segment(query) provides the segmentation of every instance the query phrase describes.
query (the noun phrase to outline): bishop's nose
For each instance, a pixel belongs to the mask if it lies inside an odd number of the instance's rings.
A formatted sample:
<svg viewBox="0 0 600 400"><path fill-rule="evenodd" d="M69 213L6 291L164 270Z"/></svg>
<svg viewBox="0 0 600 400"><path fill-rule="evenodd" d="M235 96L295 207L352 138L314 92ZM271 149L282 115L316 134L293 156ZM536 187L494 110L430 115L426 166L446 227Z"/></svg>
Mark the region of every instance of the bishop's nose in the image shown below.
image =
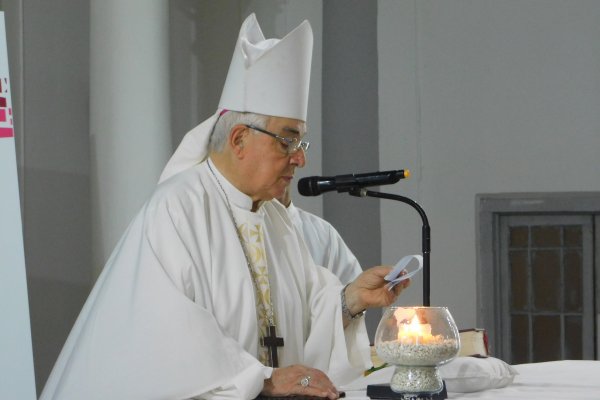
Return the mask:
<svg viewBox="0 0 600 400"><path fill-rule="evenodd" d="M300 168L303 168L306 162L306 156L304 150L300 149L299 150L292 154L290 160L290 162Z"/></svg>

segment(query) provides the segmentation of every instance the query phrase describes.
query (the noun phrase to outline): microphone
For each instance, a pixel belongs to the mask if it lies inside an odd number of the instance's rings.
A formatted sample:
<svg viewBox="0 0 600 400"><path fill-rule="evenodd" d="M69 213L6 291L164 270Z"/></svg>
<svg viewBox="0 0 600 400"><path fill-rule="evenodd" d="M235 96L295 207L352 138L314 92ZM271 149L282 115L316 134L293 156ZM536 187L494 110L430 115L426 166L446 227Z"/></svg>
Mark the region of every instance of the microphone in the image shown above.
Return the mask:
<svg viewBox="0 0 600 400"><path fill-rule="evenodd" d="M392 184L397 183L400 179L404 179L410 177L410 170L392 170L387 171L357 174L340 175L332 177L326 177L314 176L302 178L298 181L298 192L304 196L316 196L326 192L336 190L339 192L349 192L351 189Z"/></svg>

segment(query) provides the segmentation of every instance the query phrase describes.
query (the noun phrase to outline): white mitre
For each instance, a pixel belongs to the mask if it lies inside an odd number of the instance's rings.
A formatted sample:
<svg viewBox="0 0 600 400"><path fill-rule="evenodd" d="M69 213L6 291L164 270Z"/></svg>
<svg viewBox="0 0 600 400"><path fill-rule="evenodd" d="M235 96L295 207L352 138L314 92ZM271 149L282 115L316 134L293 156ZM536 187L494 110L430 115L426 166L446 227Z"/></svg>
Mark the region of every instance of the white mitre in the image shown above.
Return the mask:
<svg viewBox="0 0 600 400"><path fill-rule="evenodd" d="M251 13L242 24L217 111L209 118L187 133L164 169L159 180L161 182L176 174L205 160L208 155L208 145L210 136L219 117L224 110L255 113L264 115L290 118L306 121L313 41L312 29L308 21L304 21L297 27L282 39L265 39L255 15Z"/></svg>

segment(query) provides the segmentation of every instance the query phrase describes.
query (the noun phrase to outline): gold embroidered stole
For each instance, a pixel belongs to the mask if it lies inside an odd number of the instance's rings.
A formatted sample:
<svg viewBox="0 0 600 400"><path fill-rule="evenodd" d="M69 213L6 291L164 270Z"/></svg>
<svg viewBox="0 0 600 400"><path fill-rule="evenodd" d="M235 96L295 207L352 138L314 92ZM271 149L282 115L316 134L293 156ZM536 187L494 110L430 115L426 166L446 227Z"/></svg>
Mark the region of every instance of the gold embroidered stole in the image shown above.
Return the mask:
<svg viewBox="0 0 600 400"><path fill-rule="evenodd" d="M271 297L267 262L263 232L261 224L249 224L244 221L238 228L252 266L253 279L257 286L256 307L257 311L260 336L264 337L268 335L268 327L275 324L273 307L270 301ZM268 365L270 361L268 349L259 345L259 359L263 364Z"/></svg>

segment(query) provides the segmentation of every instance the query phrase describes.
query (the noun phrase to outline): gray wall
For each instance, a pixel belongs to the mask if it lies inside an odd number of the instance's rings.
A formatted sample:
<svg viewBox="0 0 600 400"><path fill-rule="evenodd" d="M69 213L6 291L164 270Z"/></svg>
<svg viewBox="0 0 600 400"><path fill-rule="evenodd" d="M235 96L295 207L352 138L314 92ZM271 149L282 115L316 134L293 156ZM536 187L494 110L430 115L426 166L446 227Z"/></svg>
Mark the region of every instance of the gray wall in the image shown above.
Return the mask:
<svg viewBox="0 0 600 400"><path fill-rule="evenodd" d="M460 327L473 327L476 319L475 197L476 193L594 191L600 190L600 39L600 1L529 0L525 1L495 0L379 1L380 141L380 160L382 168L400 162L414 171L414 178L395 189L418 200L429 215L432 228L432 304L448 305ZM418 221L390 205L382 204L383 260L389 262L400 255L419 251L418 234L411 233ZM418 291L411 291L406 300Z"/></svg>
<svg viewBox="0 0 600 400"><path fill-rule="evenodd" d="M323 2L324 31L323 36L323 87L322 91L323 113L323 174L327 176L362 172L377 171L379 166L378 131L378 72L377 49L377 3L358 0L328 0ZM363 267L381 264L381 238L379 201L371 198L359 198L335 192L330 192L323 195L324 211L323 216L336 227ZM380 312L369 312L367 316L370 334L374 335L380 316Z"/></svg>
<svg viewBox="0 0 600 400"><path fill-rule="evenodd" d="M15 123L21 194L24 237L33 346L35 362L37 388L39 393L73 323L89 291L92 282L90 232L88 104L89 98L89 4L85 2L32 0L3 2L6 13L9 48L10 69L16 117Z"/></svg>
<svg viewBox="0 0 600 400"><path fill-rule="evenodd" d="M275 1L171 1L171 83L173 143L177 143L186 131L214 111L240 23L250 10L256 10L267 36L280 36L307 17L316 33L309 116L311 147L308 164L300 176L410 168L414 178L384 189L417 199L428 213L432 227L432 304L449 306L461 328L475 325L475 193L600 190L598 154L600 150L600 82L598 78L600 61L600 2L591 0L483 0ZM91 262L89 176L89 2L15 0L1 2L6 11L23 209L26 254L37 383L41 388L93 281ZM315 198L297 198L298 205L332 220L364 264L393 263L401 256L420 252L420 219L405 205L333 194ZM421 304L419 278L400 300L400 304Z"/></svg>

